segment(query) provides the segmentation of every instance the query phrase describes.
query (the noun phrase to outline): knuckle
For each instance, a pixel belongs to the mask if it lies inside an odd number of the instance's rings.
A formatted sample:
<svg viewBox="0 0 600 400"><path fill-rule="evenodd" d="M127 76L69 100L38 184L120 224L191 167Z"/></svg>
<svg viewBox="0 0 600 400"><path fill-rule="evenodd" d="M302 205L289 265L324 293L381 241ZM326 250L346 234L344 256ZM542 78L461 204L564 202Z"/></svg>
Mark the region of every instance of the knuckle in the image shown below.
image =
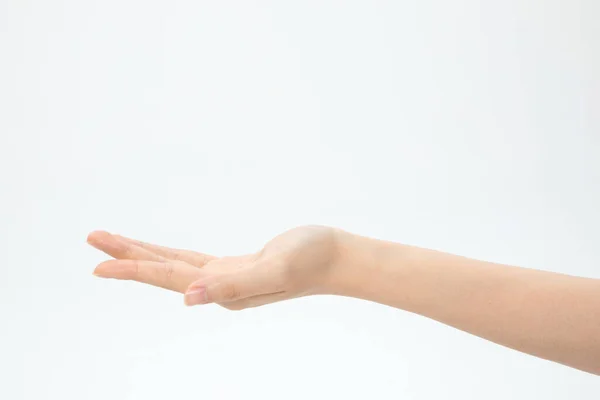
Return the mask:
<svg viewBox="0 0 600 400"><path fill-rule="evenodd" d="M182 260L182 257L181 250L177 249L173 249L172 254L172 256L173 260L180 261Z"/></svg>
<svg viewBox="0 0 600 400"><path fill-rule="evenodd" d="M174 271L174 265L171 263L165 263L163 264L164 272L164 277L165 283L169 283L172 279L172 278Z"/></svg>
<svg viewBox="0 0 600 400"><path fill-rule="evenodd" d="M120 241L116 240L111 255L118 259L134 259L134 257L132 257L132 247L130 244Z"/></svg>
<svg viewBox="0 0 600 400"><path fill-rule="evenodd" d="M236 285L235 285L231 283L225 283L221 285L220 290L220 294L223 301L232 301L238 299L240 295L240 293Z"/></svg>
<svg viewBox="0 0 600 400"><path fill-rule="evenodd" d="M132 250L131 252L131 247L127 245L124 245L120 250L120 252L119 257L123 259L130 259L134 257L131 257Z"/></svg>
<svg viewBox="0 0 600 400"><path fill-rule="evenodd" d="M140 272L140 264L138 260L133 260L132 263L132 270L131 272L133 281L134 280L139 280L141 275Z"/></svg>

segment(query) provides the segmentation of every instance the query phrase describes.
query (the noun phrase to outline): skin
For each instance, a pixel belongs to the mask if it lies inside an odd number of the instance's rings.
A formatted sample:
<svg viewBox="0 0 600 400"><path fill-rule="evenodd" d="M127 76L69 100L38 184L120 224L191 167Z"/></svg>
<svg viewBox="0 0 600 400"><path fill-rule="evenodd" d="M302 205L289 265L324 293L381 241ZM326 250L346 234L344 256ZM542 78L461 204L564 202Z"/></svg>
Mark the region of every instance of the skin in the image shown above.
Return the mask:
<svg viewBox="0 0 600 400"><path fill-rule="evenodd" d="M185 294L184 299L186 305L216 303L230 310L240 310L307 295L330 294L365 299L419 314L516 350L595 374L600 375L600 280L577 277L486 262L426 249L367 238L333 228L318 226L306 226L290 230L274 238L257 253L232 257L219 257L187 250L167 248L100 231L90 233L87 243L115 258L97 265L93 273L100 277L136 281Z"/></svg>

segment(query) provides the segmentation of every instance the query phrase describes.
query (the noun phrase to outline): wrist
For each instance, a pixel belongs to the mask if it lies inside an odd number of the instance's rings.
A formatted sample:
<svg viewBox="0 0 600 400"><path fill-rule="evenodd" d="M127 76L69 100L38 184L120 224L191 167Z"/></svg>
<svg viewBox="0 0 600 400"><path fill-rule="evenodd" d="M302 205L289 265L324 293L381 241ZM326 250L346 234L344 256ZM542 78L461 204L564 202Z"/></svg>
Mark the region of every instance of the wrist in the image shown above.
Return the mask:
<svg viewBox="0 0 600 400"><path fill-rule="evenodd" d="M378 302L381 289L393 285L396 291L401 289L400 284L405 281L404 276L409 255L409 247L400 244L364 237L339 230L336 237L337 256L334 264L331 282L329 290L331 294L360 298Z"/></svg>
<svg viewBox="0 0 600 400"><path fill-rule="evenodd" d="M422 271L423 254L421 249L412 246L364 237L343 232L338 237L338 248L339 256L334 271L330 294L358 298L379 303L414 312L415 306L419 303L420 292L414 285Z"/></svg>

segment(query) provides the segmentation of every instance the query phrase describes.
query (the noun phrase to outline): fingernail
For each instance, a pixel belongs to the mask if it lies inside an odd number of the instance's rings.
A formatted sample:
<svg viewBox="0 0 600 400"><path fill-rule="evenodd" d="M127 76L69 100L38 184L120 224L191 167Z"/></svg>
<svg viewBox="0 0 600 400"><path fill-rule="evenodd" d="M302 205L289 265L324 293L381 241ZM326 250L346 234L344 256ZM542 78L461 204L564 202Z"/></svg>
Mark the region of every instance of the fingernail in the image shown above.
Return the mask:
<svg viewBox="0 0 600 400"><path fill-rule="evenodd" d="M195 288L185 293L184 300L185 304L189 306L208 303L206 288Z"/></svg>

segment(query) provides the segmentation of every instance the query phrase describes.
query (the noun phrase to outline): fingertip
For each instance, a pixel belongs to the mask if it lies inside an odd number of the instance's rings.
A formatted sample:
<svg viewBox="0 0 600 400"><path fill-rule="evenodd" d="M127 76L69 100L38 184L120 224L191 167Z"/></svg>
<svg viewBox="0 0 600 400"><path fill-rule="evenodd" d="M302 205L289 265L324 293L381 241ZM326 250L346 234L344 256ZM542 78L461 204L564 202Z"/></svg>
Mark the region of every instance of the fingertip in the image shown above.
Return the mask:
<svg viewBox="0 0 600 400"><path fill-rule="evenodd" d="M188 288L184 296L184 303L186 306L190 306L208 303L207 291L205 287L200 287L189 290Z"/></svg>
<svg viewBox="0 0 600 400"><path fill-rule="evenodd" d="M107 268L105 266L106 262L102 262L95 267L92 273L93 276L104 278L108 277L106 274L106 270Z"/></svg>
<svg viewBox="0 0 600 400"><path fill-rule="evenodd" d="M131 262L124 262L120 260L107 260L97 265L93 272L93 275L103 278L124 279L130 279L130 278L134 271L135 267Z"/></svg>
<svg viewBox="0 0 600 400"><path fill-rule="evenodd" d="M88 244L92 244L101 242L103 238L105 238L111 234L106 231L101 230L97 230L90 233L89 233L86 240Z"/></svg>

